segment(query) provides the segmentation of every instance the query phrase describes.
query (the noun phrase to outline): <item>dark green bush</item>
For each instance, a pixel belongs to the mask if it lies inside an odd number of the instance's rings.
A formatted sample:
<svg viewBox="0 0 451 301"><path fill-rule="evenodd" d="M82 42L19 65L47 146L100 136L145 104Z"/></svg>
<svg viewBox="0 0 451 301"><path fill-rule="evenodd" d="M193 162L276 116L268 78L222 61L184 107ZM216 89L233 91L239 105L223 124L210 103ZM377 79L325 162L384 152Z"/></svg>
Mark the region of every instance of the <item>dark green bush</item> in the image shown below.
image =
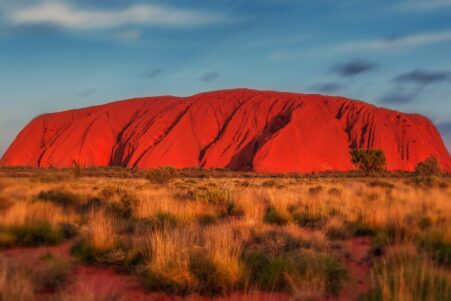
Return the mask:
<svg viewBox="0 0 451 301"><path fill-rule="evenodd" d="M361 170L367 173L380 172L385 170L386 166L386 158L384 153L382 150L370 149L358 149L351 152L352 159L352 163L358 167Z"/></svg>
<svg viewBox="0 0 451 301"><path fill-rule="evenodd" d="M325 292L326 296L337 296L342 288L344 280L348 279L348 272L346 268L339 261L334 258L325 256L323 260L323 264L325 269L326 281Z"/></svg>
<svg viewBox="0 0 451 301"><path fill-rule="evenodd" d="M289 221L288 217L284 215L277 211L277 209L273 207L268 207L266 210L264 217L264 222L269 224L278 225L284 225L288 223Z"/></svg>
<svg viewBox="0 0 451 301"><path fill-rule="evenodd" d="M196 280L197 286L195 290L198 293L211 295L226 294L237 288L240 279L235 279L224 273L224 271L213 262L209 257L205 256L200 252L194 252L190 257L189 270Z"/></svg>
<svg viewBox="0 0 451 301"><path fill-rule="evenodd" d="M54 230L51 225L47 222L43 221L35 221L29 223L25 225L12 227L8 230L14 238L14 244L21 246L30 246L51 245L59 243L64 240L64 233L59 229Z"/></svg>
<svg viewBox="0 0 451 301"><path fill-rule="evenodd" d="M327 216L319 214L304 211L302 212L294 212L293 214L293 218L294 222L298 224L301 227L303 227L315 229L322 228L328 220Z"/></svg>
<svg viewBox="0 0 451 301"><path fill-rule="evenodd" d="M301 241L291 234L285 231L281 230L272 230L261 233L254 234L251 239L247 241L247 245L252 246L252 250L258 250L272 256L280 256L288 254L293 252L297 250L301 247Z"/></svg>
<svg viewBox="0 0 451 301"><path fill-rule="evenodd" d="M332 187L334 188L330 188L328 191L328 194L332 196L340 197L342 193L342 190L338 188Z"/></svg>
<svg viewBox="0 0 451 301"><path fill-rule="evenodd" d="M441 174L441 170L438 161L435 157L431 156L425 160L421 162L416 165L415 172L417 177L423 177L436 176Z"/></svg>
<svg viewBox="0 0 451 301"><path fill-rule="evenodd" d="M36 264L33 269L33 276L36 285L38 289L45 290L49 290L53 291L60 288L66 284L68 275L71 269L71 265L69 261L61 257L51 253L46 253L39 258Z"/></svg>
<svg viewBox="0 0 451 301"><path fill-rule="evenodd" d="M127 193L120 197L120 199L116 201L112 201L108 203L107 208L111 213L118 217L127 219L132 217L134 208L138 202L138 201L137 197L133 194L129 192L127 192Z"/></svg>
<svg viewBox="0 0 451 301"><path fill-rule="evenodd" d="M217 222L218 221L218 217L216 215L212 214L203 214L199 216L198 219L199 224L203 226L211 225Z"/></svg>
<svg viewBox="0 0 451 301"><path fill-rule="evenodd" d="M160 167L149 171L146 177L151 183L156 184L166 184L173 180L176 176L176 169L172 167Z"/></svg>
<svg viewBox="0 0 451 301"><path fill-rule="evenodd" d="M316 195L322 192L323 191L323 187L321 185L317 185L319 186L310 187L308 190L311 195Z"/></svg>
<svg viewBox="0 0 451 301"><path fill-rule="evenodd" d="M81 197L78 195L71 192L60 189L51 189L53 190L44 191L40 192L37 197L39 200L48 201L53 203L57 205L63 206L65 207L78 205L81 201Z"/></svg>
<svg viewBox="0 0 451 301"><path fill-rule="evenodd" d="M425 233L422 238L420 242L420 246L431 254L433 259L439 264L447 266L451 266L451 240L447 239L446 234L444 230L436 229L431 229Z"/></svg>
<svg viewBox="0 0 451 301"><path fill-rule="evenodd" d="M331 226L326 229L326 235L328 239L333 240L344 240L348 239L350 235L349 230L342 226Z"/></svg>

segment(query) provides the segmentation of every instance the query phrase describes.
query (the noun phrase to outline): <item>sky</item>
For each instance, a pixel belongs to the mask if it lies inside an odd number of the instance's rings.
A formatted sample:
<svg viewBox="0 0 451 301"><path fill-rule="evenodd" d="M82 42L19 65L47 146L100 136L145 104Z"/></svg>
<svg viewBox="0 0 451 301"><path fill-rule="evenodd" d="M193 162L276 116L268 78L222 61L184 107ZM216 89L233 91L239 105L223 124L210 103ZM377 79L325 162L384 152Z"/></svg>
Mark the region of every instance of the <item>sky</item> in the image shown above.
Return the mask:
<svg viewBox="0 0 451 301"><path fill-rule="evenodd" d="M339 95L406 112L420 113L431 119L440 130L449 150L451 149L451 0L172 0L0 0L0 156L17 134L33 117L43 113L94 105L122 99L144 96L169 95L187 96L205 91L242 87L258 89Z"/></svg>

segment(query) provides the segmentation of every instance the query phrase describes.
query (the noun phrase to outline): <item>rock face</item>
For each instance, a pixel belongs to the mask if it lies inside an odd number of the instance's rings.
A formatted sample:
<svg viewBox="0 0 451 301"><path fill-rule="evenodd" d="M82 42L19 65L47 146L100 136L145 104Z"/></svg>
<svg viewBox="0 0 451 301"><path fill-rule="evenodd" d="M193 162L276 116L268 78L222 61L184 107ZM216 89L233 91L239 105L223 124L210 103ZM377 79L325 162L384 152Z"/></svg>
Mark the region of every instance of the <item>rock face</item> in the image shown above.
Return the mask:
<svg viewBox="0 0 451 301"><path fill-rule="evenodd" d="M436 157L444 170L451 171L451 158L437 130L429 120L419 115L401 113L340 97L237 89L204 93L184 98L167 96L132 99L88 108L43 115L36 118L23 129L0 161L0 166L69 167L79 163L82 167L103 166L118 166L144 168L154 168L159 166L190 167L215 167L264 172L303 172L333 170L345 171L354 169L349 152L355 148L373 148L385 150L388 170L413 170L416 164L431 155Z"/></svg>

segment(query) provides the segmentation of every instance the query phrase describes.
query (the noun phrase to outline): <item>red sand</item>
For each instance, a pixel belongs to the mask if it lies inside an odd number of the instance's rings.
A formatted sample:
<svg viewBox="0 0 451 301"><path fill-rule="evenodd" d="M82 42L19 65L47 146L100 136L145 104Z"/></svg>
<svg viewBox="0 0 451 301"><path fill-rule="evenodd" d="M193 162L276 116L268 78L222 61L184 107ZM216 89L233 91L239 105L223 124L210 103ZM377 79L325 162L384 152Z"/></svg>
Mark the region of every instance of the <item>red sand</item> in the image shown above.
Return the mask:
<svg viewBox="0 0 451 301"><path fill-rule="evenodd" d="M118 166L144 168L152 168L160 166L189 167L214 167L265 172L304 172L333 170L344 171L353 169L349 152L352 147L383 149L387 158L389 170L413 170L416 164L431 155L436 156L444 170L451 171L451 159L437 130L429 120L417 114L405 114L346 98L241 89L203 93L185 98L166 96L127 100L94 107L39 116L23 129L0 161L0 166L72 167L75 162L83 167L104 166Z"/></svg>

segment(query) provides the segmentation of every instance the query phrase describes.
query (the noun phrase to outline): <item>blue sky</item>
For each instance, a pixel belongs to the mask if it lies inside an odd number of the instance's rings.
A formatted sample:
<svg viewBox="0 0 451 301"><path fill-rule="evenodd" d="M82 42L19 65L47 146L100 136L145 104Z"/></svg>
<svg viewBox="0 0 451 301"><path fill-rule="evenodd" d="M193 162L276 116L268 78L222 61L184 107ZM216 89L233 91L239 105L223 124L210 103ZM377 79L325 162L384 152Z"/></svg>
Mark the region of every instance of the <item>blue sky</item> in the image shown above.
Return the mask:
<svg viewBox="0 0 451 301"><path fill-rule="evenodd" d="M0 0L0 155L20 130L32 117L42 113L92 105L126 98L167 94L185 96L208 90L242 87L346 96L407 112L417 112L428 116L440 129L449 149L451 144L451 0L216 0L133 1L128 0Z"/></svg>

